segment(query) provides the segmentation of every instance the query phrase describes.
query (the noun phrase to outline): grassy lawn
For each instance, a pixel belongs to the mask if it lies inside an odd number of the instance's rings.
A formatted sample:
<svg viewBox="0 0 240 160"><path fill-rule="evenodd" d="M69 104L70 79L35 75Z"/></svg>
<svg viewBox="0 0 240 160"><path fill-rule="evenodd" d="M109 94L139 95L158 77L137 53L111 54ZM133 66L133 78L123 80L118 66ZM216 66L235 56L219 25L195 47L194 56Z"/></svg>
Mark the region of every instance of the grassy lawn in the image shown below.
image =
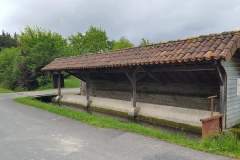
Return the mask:
<svg viewBox="0 0 240 160"><path fill-rule="evenodd" d="M64 88L79 88L80 86L80 80L77 78L73 76L70 76L64 80L65 86ZM52 83L53 82L49 83L43 86L41 86L35 90L42 90L53 89ZM3 89L0 85L0 93L9 93L14 91L4 88ZM17 89L13 90L17 92L21 91L24 91L24 89L19 88Z"/></svg>
<svg viewBox="0 0 240 160"><path fill-rule="evenodd" d="M80 80L77 78L73 76L69 76L68 78L64 79L64 86L65 84L64 88L79 88L80 86ZM37 90L42 90L51 89L53 88L52 83L52 82L45 85L38 88Z"/></svg>
<svg viewBox="0 0 240 160"><path fill-rule="evenodd" d="M80 80L77 78L73 76L69 76L68 78L64 80L65 89L66 88L79 88L80 86Z"/></svg>
<svg viewBox="0 0 240 160"><path fill-rule="evenodd" d="M0 93L8 93L13 92L11 90L3 88L0 88Z"/></svg>
<svg viewBox="0 0 240 160"><path fill-rule="evenodd" d="M240 142L237 142L235 138L232 133L228 132L217 136L206 139L193 139L188 137L183 134L172 133L158 129L156 129L131 122L123 122L119 120L114 118L97 115L90 114L86 112L82 112L67 108L57 106L57 105L42 102L32 98L28 97L18 98L14 100L18 102L30 106L42 109L60 115L92 125L96 127L118 129L123 131L135 133L154 138L162 140L187 147L197 150L204 151L217 154L222 155L238 158L240 158Z"/></svg>

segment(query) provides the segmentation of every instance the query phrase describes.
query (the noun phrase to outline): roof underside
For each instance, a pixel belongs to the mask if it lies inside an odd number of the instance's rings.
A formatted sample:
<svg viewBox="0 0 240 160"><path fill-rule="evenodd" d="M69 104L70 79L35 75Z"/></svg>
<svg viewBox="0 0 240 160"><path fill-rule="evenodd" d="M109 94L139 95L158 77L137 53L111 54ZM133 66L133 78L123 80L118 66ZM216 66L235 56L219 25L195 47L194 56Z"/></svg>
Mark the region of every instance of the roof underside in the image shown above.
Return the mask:
<svg viewBox="0 0 240 160"><path fill-rule="evenodd" d="M48 71L66 70L77 69L88 69L107 68L122 67L142 65L163 64L181 64L191 62L198 62L216 60L221 60L219 59L227 60L231 58L238 48L240 48L240 31L235 31L231 32L225 32L218 34L213 34L192 38L181 40L172 41L151 45L144 47L137 47L103 53L93 54L82 56L71 57L61 58L57 58L49 64L41 70Z"/></svg>

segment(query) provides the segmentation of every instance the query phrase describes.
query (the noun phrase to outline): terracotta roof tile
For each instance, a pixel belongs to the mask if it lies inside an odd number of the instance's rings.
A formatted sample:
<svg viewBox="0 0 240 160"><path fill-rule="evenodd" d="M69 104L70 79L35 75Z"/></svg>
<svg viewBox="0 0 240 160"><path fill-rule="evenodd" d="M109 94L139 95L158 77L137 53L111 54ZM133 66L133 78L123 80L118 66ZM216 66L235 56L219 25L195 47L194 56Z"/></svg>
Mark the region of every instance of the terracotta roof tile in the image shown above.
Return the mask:
<svg viewBox="0 0 240 160"><path fill-rule="evenodd" d="M80 56L73 57L57 58L49 64L42 69L45 70L51 71L55 70L76 69L102 68L109 67L119 67L124 66L157 64L174 63L185 63L190 61L194 62L201 61L206 61L222 59L226 60L230 58L240 46L240 31L233 31L231 32L222 32L224 33L206 35L188 39L165 42L157 44L150 45L145 47L137 47L125 49L103 53Z"/></svg>

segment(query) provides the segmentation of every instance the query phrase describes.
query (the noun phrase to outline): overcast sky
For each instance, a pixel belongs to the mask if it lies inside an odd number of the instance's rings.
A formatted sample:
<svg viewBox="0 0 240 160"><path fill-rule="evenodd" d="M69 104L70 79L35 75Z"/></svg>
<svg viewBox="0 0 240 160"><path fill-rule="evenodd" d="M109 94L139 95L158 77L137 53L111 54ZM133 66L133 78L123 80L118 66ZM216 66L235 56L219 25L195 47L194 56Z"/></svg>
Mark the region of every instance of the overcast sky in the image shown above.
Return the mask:
<svg viewBox="0 0 240 160"><path fill-rule="evenodd" d="M129 39L135 43L138 43L143 37L153 42L157 42L165 40L171 40L208 33L240 29L240 0L0 0L0 30L5 30L9 32L19 32L27 25L36 25L62 34L66 36L78 32L84 32L91 25L99 26L105 29L110 39L117 39L123 36Z"/></svg>

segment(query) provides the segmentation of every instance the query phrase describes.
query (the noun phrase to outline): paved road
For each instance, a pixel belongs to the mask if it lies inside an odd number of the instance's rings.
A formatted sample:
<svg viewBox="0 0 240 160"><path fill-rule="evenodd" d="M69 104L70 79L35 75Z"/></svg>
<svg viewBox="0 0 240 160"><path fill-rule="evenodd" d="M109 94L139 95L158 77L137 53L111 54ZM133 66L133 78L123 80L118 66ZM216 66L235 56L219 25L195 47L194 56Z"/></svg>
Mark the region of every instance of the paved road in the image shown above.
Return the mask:
<svg viewBox="0 0 240 160"><path fill-rule="evenodd" d="M76 121L52 114L45 111L17 104L12 99L18 94L0 94L0 159L5 160L88 160L169 160L227 160L228 158L218 156L196 151L186 148L154 139L138 135L110 129L105 129L95 128Z"/></svg>

